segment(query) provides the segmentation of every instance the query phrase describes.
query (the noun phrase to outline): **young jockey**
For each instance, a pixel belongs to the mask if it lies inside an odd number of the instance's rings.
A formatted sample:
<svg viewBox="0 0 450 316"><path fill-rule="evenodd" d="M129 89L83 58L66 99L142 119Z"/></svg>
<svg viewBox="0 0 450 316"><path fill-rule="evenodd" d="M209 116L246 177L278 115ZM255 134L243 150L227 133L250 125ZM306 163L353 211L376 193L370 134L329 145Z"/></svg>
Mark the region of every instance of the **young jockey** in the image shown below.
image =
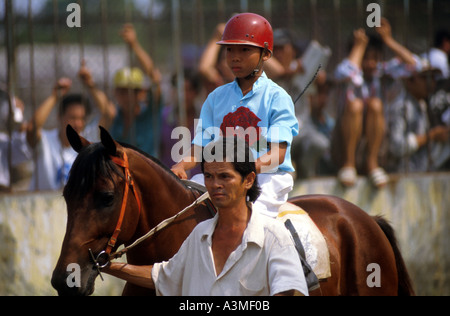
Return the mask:
<svg viewBox="0 0 450 316"><path fill-rule="evenodd" d="M290 149L293 137L298 134L298 122L295 116L294 106L291 97L280 87L267 77L263 70L264 62L270 59L273 53L273 32L270 23L264 18L258 15L250 13L243 13L235 16L229 20L225 28L222 39L217 44L226 46L226 61L236 78L233 82L219 87L210 94L203 105L190 154L172 167L172 171L182 179L187 179L186 171L192 169L201 161L201 157L195 154L203 151L197 147L205 147L208 143L221 136L229 136L236 135L245 137L253 149L258 177L258 181L263 192L253 205L263 213L272 217L276 217L280 206L287 201L288 194L293 188L293 179L290 173L294 171L291 161ZM198 182L203 183L202 175L194 176L193 180Z"/></svg>

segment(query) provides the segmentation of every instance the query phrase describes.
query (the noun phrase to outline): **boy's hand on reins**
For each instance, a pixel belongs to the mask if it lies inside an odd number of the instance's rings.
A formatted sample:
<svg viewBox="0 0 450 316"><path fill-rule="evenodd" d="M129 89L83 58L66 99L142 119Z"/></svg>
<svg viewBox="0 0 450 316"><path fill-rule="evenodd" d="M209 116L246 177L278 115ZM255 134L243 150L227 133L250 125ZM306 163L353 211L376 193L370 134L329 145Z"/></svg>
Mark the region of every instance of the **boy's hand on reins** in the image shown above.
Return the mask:
<svg viewBox="0 0 450 316"><path fill-rule="evenodd" d="M187 180L188 178L186 171L183 166L179 165L181 164L179 163L175 165L170 170L179 178L183 180Z"/></svg>
<svg viewBox="0 0 450 316"><path fill-rule="evenodd" d="M183 180L188 180L188 177L186 171L195 168L197 165L201 160L201 155L200 157L196 157L196 153L202 153L202 149L198 147L195 145L193 145L189 154L186 156L179 162L173 166L172 165L171 171L178 177Z"/></svg>

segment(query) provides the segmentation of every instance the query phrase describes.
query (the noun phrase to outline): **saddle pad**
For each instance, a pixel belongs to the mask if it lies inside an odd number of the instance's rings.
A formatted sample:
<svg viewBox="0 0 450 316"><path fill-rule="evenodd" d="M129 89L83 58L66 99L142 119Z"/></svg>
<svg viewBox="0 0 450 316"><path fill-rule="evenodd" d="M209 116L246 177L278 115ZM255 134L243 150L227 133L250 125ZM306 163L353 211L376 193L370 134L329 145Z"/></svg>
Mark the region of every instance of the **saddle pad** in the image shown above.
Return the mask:
<svg viewBox="0 0 450 316"><path fill-rule="evenodd" d="M280 208L277 219L284 222L288 219L290 219L299 236L305 251L306 260L316 275L320 279L325 279L331 276L329 252L325 239L320 231L306 212L295 204L287 203Z"/></svg>

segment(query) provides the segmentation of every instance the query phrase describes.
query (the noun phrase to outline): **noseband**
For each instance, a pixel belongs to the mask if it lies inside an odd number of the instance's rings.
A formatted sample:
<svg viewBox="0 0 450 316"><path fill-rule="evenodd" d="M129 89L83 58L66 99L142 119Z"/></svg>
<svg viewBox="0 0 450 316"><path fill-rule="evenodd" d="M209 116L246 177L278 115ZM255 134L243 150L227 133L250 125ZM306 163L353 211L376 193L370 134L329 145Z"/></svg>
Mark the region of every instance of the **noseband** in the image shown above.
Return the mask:
<svg viewBox="0 0 450 316"><path fill-rule="evenodd" d="M127 155L124 151L123 158L113 156L109 156L113 162L119 166L124 168L124 173L126 184L124 190L124 196L123 196L121 209L118 221L113 234L108 241L106 249L101 252L95 257L93 254L91 249L89 249L90 256L94 262L96 268L101 276L100 269L105 267L108 265L112 249L115 247L118 237L120 233L123 220L125 215L128 198L129 191L130 187L134 194L136 201L138 205L139 215L141 211L141 204L140 199L135 187L135 184L129 169L129 164Z"/></svg>

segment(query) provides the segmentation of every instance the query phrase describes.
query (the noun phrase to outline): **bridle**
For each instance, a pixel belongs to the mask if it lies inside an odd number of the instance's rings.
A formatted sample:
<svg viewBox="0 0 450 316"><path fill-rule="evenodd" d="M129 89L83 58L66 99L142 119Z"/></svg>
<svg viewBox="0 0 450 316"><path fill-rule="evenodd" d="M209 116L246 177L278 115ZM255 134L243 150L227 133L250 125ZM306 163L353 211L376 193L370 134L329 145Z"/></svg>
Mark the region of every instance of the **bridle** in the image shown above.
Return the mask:
<svg viewBox="0 0 450 316"><path fill-rule="evenodd" d="M115 246L118 238L126 211L126 207L130 188L132 190L138 205L138 217L141 212L141 204L139 195L135 187L135 183L132 176L130 172L128 158L128 157L125 151L122 158L114 156L110 156L111 160L120 167L124 168L124 174L126 183L125 185L121 208L119 216L114 232L110 238L105 249L98 254L97 257L94 256L90 248L89 251L91 258L94 262L96 268L102 280L104 280L99 270L107 266L110 260L110 255L112 250Z"/></svg>
<svg viewBox="0 0 450 316"><path fill-rule="evenodd" d="M141 210L141 204L139 196L136 190L134 181L131 175L129 168L128 158L125 152L123 154L123 159L115 156L110 156L111 160L119 166L124 168L125 179L126 181L120 214L113 234L110 238L107 244L106 249L102 251L95 257L91 249L89 247L89 253L96 269L102 280L103 280L101 269L106 267L109 263L111 259L115 259L119 258L129 250L150 237L174 221L180 216L190 209L209 198L208 192L204 193L200 196L191 204L175 215L163 221L152 229L146 234L130 245L121 250L111 254L112 249L114 248L121 230L123 219L125 215L129 191L129 187L133 192L137 202L140 216Z"/></svg>

